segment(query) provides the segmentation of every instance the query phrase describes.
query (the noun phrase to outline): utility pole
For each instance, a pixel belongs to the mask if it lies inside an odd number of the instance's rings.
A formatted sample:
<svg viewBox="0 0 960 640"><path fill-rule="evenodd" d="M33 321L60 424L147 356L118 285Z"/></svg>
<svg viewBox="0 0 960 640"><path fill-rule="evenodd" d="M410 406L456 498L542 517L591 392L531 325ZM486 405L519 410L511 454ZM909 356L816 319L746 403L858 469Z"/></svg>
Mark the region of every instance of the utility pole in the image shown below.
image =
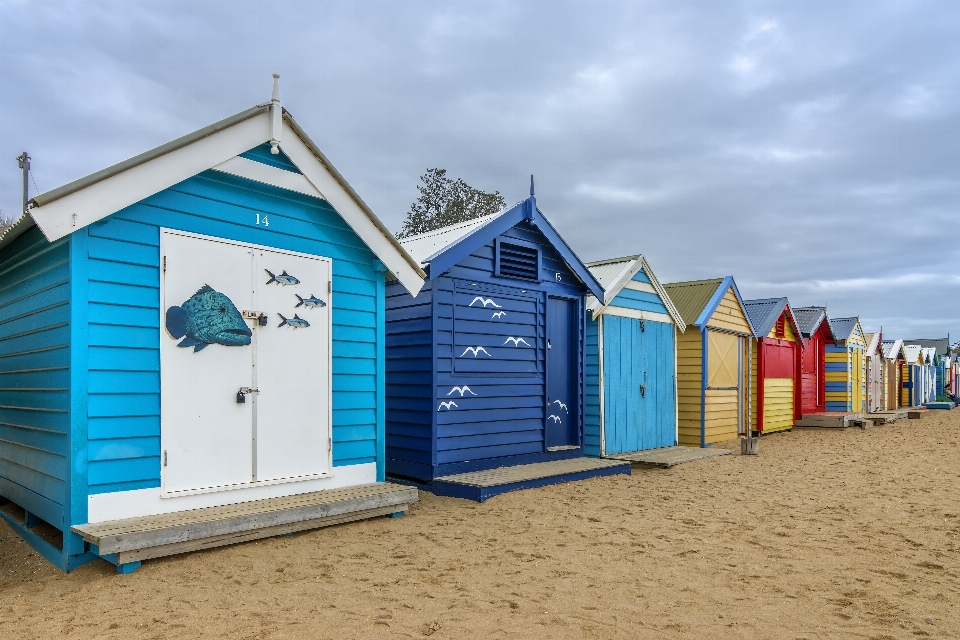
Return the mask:
<svg viewBox="0 0 960 640"><path fill-rule="evenodd" d="M18 165L22 172L22 213L27 214L28 192L28 183L30 167L30 157L25 150L21 155L17 157Z"/></svg>

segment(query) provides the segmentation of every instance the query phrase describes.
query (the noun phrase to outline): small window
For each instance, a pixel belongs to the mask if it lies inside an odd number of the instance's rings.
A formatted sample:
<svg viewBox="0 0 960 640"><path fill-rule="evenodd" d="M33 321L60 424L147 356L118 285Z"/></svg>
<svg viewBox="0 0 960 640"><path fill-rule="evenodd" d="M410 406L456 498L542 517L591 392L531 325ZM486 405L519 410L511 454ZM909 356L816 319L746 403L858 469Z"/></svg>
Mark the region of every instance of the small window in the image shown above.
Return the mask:
<svg viewBox="0 0 960 640"><path fill-rule="evenodd" d="M785 335L785 316L781 315L777 321L776 326L776 334L775 334L777 338L783 338Z"/></svg>
<svg viewBox="0 0 960 640"><path fill-rule="evenodd" d="M540 264L539 250L534 246L521 245L517 243L503 242L498 240L496 246L496 271L497 275L530 280L539 280Z"/></svg>

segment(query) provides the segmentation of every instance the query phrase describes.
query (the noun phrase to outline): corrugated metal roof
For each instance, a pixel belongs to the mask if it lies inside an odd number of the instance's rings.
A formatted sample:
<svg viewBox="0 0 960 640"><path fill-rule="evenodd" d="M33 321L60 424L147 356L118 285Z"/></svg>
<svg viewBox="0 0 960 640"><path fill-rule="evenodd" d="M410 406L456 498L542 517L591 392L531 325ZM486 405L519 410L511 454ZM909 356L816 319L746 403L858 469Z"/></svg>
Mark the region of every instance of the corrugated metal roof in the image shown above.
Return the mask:
<svg viewBox="0 0 960 640"><path fill-rule="evenodd" d="M632 256L626 258L590 263L586 263L589 270L605 289L609 290L622 274L630 268L639 256Z"/></svg>
<svg viewBox="0 0 960 640"><path fill-rule="evenodd" d="M879 340L880 336L880 332L864 333L864 339L867 345L866 355L871 356L877 354L880 349L881 345Z"/></svg>
<svg viewBox="0 0 960 640"><path fill-rule="evenodd" d="M835 340L848 340L852 335L859 320L858 316L849 318L827 318Z"/></svg>
<svg viewBox="0 0 960 640"><path fill-rule="evenodd" d="M946 355L950 352L950 347L948 338L943 338L939 339L916 339L904 340L911 344L915 344L925 348L935 348L937 355Z"/></svg>
<svg viewBox="0 0 960 640"><path fill-rule="evenodd" d="M685 323L689 326L695 323L722 282L722 278L715 279L664 284L663 286Z"/></svg>
<svg viewBox="0 0 960 640"><path fill-rule="evenodd" d="M601 302L592 296L588 296L587 309L597 314L611 302L639 271L644 271L656 293L660 298L681 334L686 330L686 324L664 287L657 277L649 263L642 254L636 255L593 262L586 264L592 275L600 283L604 290L605 300Z"/></svg>
<svg viewBox="0 0 960 640"><path fill-rule="evenodd" d="M903 342L900 338L895 340L886 340L882 342L883 356L885 359L894 360L898 357L902 349Z"/></svg>
<svg viewBox="0 0 960 640"><path fill-rule="evenodd" d="M792 309L800 330L803 335L807 337L812 336L826 316L826 307L797 307Z"/></svg>
<svg viewBox="0 0 960 640"><path fill-rule="evenodd" d="M752 325L758 336L764 337L769 334L777 320L788 303L786 296L781 298L764 299L744 301L744 308Z"/></svg>
<svg viewBox="0 0 960 640"><path fill-rule="evenodd" d="M936 353L936 348L932 347L922 347L922 353L925 360L927 364L933 364Z"/></svg>
<svg viewBox="0 0 960 640"><path fill-rule="evenodd" d="M400 239L400 244L419 264L424 265L434 256L441 251L457 242L498 217L513 208L513 205L497 213L485 216L469 221L447 226L426 233Z"/></svg>

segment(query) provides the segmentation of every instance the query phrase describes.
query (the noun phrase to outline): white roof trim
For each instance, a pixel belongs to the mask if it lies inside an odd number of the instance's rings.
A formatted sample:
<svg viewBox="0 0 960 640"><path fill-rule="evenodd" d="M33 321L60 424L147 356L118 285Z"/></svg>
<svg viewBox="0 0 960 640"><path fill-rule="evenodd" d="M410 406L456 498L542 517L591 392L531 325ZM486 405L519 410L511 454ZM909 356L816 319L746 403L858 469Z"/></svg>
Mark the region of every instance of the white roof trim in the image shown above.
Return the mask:
<svg viewBox="0 0 960 640"><path fill-rule="evenodd" d="M270 139L269 114L264 112L182 147L104 179L46 204L30 208L30 214L50 243L110 215L141 200L226 161Z"/></svg>
<svg viewBox="0 0 960 640"><path fill-rule="evenodd" d="M322 193L302 174L281 169L242 157L237 156L227 161L211 168L215 170L269 185L326 200Z"/></svg>
<svg viewBox="0 0 960 640"><path fill-rule="evenodd" d="M50 242L54 241L206 170L214 168L257 181L323 198L329 203L412 295L416 296L423 287L425 275L419 266L322 155L291 118L287 122L292 125L279 145L303 174L302 176L264 165L254 168L255 162L235 157L274 138L277 132L271 125L281 107L275 104L257 114L254 109L212 126L216 129L211 133L201 130L106 170L108 175L100 180L99 173L38 197L29 214ZM61 189L68 189L67 194L60 196ZM96 180L88 184L81 184L88 179Z"/></svg>
<svg viewBox="0 0 960 640"><path fill-rule="evenodd" d="M661 299L678 329L682 332L686 330L686 325L672 301L643 255L639 255L624 268L609 288L605 289L605 302L602 306L595 304L596 308L592 308L594 319L606 312L610 304L619 292L629 284L636 273L643 269L650 280L654 290Z"/></svg>
<svg viewBox="0 0 960 640"><path fill-rule="evenodd" d="M674 320L670 315L661 313L617 307L608 307L604 310L603 315L615 316L646 321L654 321L672 325L675 324Z"/></svg>

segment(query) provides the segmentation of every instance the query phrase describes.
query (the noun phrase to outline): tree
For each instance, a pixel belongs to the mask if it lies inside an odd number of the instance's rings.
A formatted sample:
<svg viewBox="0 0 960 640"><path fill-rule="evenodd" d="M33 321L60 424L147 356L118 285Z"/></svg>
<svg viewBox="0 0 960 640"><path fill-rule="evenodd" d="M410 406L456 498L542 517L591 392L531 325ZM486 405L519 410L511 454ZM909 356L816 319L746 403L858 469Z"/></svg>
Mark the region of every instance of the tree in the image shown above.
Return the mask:
<svg viewBox="0 0 960 640"><path fill-rule="evenodd" d="M446 176L446 169L430 168L420 178L422 184L417 186L420 195L412 204L401 230L397 235L398 238L410 237L450 225L471 220L501 211L506 205L505 199L499 192L487 193L469 186L462 179L452 180Z"/></svg>

